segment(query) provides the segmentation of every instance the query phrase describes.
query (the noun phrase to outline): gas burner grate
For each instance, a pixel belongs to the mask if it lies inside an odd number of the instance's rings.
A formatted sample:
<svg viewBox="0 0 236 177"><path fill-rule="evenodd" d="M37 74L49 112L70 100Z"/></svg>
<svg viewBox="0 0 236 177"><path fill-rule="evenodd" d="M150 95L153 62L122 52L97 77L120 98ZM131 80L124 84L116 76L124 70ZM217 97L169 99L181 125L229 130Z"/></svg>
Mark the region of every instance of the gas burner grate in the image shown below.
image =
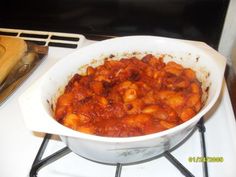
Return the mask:
<svg viewBox="0 0 236 177"><path fill-rule="evenodd" d="M74 49L80 47L83 42L85 38L84 36L79 34L65 33L54 32L42 31L25 30L19 29L14 29L0 28L0 35L15 37L18 37L23 39L26 41L33 42L39 45L51 46L55 47L74 48Z"/></svg>
<svg viewBox="0 0 236 177"><path fill-rule="evenodd" d="M51 138L52 134L46 134L41 145L34 161L32 165L30 173L30 177L37 177L39 170L43 168L70 153L72 151L67 147L65 147L48 156L44 158L42 158L45 151L48 143ZM167 151L163 153L163 156L171 163L186 177L194 177L194 176L187 168L182 165L180 161L179 161L168 151ZM201 147L202 157L205 158L207 157L206 148L205 137L205 133L206 129L204 124L204 120L202 117L199 122L198 121L197 126L200 136L199 138L201 143ZM116 168L115 177L121 177L122 169L122 167L128 165L133 165L131 164L122 164L118 163L117 165L116 163ZM202 162L203 173L203 177L208 177L208 167L207 162ZM151 160L155 160L155 158L151 158L153 159L146 160L148 161ZM143 161L142 163L147 162ZM160 157L159 155L157 158Z"/></svg>

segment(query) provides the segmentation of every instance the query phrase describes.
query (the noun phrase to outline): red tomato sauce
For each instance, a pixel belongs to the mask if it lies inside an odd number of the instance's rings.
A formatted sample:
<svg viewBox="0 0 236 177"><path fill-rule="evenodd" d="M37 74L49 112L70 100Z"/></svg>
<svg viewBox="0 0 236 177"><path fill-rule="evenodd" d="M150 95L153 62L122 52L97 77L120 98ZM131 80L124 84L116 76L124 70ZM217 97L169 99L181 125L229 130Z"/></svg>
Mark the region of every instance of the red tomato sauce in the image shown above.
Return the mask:
<svg viewBox="0 0 236 177"><path fill-rule="evenodd" d="M116 137L122 137L139 136L159 132L176 126L190 119L199 112L202 106L201 96L202 97L201 83L197 80L195 71L189 68L185 68L179 64L172 62L164 63L162 57L157 58L149 53L140 60L134 57L128 58L124 58L118 61L110 59L106 59L103 65L96 67L88 67L85 75L75 74L68 83L63 94L57 100L55 111L55 119L62 124L77 131L101 136Z"/></svg>

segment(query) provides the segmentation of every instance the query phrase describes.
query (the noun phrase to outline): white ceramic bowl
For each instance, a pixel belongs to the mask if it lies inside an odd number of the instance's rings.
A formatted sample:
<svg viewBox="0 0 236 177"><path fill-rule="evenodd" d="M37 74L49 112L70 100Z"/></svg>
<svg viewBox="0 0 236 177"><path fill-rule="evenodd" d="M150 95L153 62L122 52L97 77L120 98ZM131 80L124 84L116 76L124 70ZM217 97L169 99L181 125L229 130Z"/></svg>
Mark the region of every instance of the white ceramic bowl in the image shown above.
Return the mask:
<svg viewBox="0 0 236 177"><path fill-rule="evenodd" d="M56 64L27 90L20 97L19 101L20 105L26 125L30 130L60 135L61 138L72 151L79 155L92 160L105 163L129 163L144 160L160 154L174 147L190 134L201 117L211 108L218 98L222 85L226 63L226 59L213 49L204 43L200 42L181 40L150 36L132 36L128 37L115 38L103 41L84 47L62 59ZM123 138L102 137L78 132L63 126L54 119L51 107L60 89L65 86L71 76L77 72L81 66L91 63L94 59L98 59L111 54L118 55L126 53L133 53L134 52L158 54L167 54L164 60L173 60L187 67L194 69L197 73L198 78L202 81L204 90L208 89L208 96L204 106L198 114L188 121L173 128L161 132L143 136Z"/></svg>

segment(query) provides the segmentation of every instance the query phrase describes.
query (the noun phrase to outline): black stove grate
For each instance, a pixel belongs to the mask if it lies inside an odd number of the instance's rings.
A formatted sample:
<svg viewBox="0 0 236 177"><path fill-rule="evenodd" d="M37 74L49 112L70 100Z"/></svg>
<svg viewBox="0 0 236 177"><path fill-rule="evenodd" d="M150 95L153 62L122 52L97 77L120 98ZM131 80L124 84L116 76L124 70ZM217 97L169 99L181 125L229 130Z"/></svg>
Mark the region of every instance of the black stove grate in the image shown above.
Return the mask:
<svg viewBox="0 0 236 177"><path fill-rule="evenodd" d="M37 177L39 172L42 168L47 166L64 156L70 153L72 151L67 147L65 147L48 156L44 158L42 158L45 151L48 143L51 138L52 134L46 134L41 145L33 163L31 169L29 176L32 177ZM163 156L170 162L186 177L194 177L194 176L187 168L182 165L180 161L179 161L168 151L167 151L163 153ZM207 157L206 148L205 137L205 133L206 129L204 124L204 120L202 117L199 122L197 124L197 128L199 132L200 136L200 138L202 157L205 158ZM116 163L116 168L115 177L121 177L122 169L123 165L124 166L128 164L122 164L118 163L117 165ZM208 166L206 161L202 163L203 173L203 177L208 177ZM150 159L153 160L153 159L154 158Z"/></svg>

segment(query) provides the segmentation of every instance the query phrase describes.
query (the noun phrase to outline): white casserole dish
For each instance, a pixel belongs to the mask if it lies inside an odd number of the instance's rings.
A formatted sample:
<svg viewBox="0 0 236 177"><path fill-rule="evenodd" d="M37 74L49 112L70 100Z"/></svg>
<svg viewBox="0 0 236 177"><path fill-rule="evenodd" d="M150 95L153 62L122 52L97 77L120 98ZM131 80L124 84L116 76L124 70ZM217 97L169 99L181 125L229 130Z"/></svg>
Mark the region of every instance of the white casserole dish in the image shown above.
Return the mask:
<svg viewBox="0 0 236 177"><path fill-rule="evenodd" d="M19 99L20 108L21 108L26 126L31 130L59 135L68 147L75 153L86 158L96 161L106 163L129 163L141 161L158 155L172 148L178 144L191 133L197 123L204 114L209 111L216 101L220 93L224 76L224 72L226 64L226 59L213 49L204 43L200 42L174 39L150 36L131 36L127 37L116 38L103 41L84 47L62 59L57 63L46 73L21 95ZM60 92L62 87L66 85L70 77L81 69L81 66L89 64L96 59L100 59L112 54L118 56L125 53L134 54L140 53L165 54L164 61L171 60L181 64L186 67L189 67L195 70L199 79L203 84L203 88L206 92L204 97L205 101L205 105L198 114L188 121L173 128L161 132L143 136L123 138L102 137L98 136L81 133L68 128L57 122L53 117L53 113L51 106ZM208 97L206 100L206 93Z"/></svg>

